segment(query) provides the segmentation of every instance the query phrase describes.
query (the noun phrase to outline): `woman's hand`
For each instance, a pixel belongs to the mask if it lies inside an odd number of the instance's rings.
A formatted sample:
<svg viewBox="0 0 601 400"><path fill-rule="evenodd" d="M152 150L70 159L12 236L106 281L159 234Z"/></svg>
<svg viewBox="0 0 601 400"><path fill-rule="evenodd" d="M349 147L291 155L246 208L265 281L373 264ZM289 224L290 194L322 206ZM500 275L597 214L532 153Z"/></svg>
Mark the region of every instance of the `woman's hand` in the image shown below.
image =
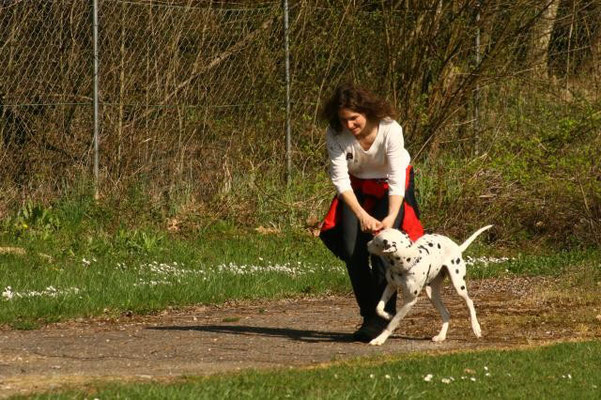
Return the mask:
<svg viewBox="0 0 601 400"><path fill-rule="evenodd" d="M382 231L384 229L392 228L394 224L396 217L392 215L389 215L383 219L381 223L381 227Z"/></svg>
<svg viewBox="0 0 601 400"><path fill-rule="evenodd" d="M359 217L360 227L363 232L368 232L374 234L382 229L382 222L376 219L371 216L366 212L365 212Z"/></svg>
<svg viewBox="0 0 601 400"><path fill-rule="evenodd" d="M392 228L397 217L401 206L403 201L403 197L399 195L389 195L389 207L388 214L382 221L382 229Z"/></svg>
<svg viewBox="0 0 601 400"><path fill-rule="evenodd" d="M361 231L370 233L374 234L382 229L382 222L381 222L373 217L366 211L362 207L359 203L353 191L351 189L340 194L340 196L356 216L359 222Z"/></svg>

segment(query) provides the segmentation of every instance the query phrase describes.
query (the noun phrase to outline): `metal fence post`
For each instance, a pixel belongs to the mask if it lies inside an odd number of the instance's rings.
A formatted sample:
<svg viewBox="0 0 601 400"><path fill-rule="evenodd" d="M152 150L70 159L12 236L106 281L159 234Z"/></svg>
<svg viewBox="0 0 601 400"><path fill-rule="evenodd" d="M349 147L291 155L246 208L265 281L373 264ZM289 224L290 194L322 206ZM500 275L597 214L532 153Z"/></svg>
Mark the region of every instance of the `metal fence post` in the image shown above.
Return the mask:
<svg viewBox="0 0 601 400"><path fill-rule="evenodd" d="M480 123L479 119L480 117L480 91L479 78L476 78L476 85L474 93L474 110L473 123L475 138L475 155L478 155L480 151L480 137L479 139ZM480 29L479 25L480 21L480 3L478 3L477 6L478 7L476 17L476 31L475 46L476 70L479 70L480 66L481 59L480 50Z"/></svg>
<svg viewBox="0 0 601 400"><path fill-rule="evenodd" d="M288 0L283 0L284 24L284 36L285 58L285 71L286 93L286 163L287 167L286 172L286 180L288 186L291 182L291 170L292 166L291 153L291 121L290 90L290 65L289 42L289 13Z"/></svg>
<svg viewBox="0 0 601 400"><path fill-rule="evenodd" d="M99 200L99 93L98 72L99 68L98 63L98 0L93 0L93 56L94 60L93 65L93 74L94 78L93 89L94 126L94 175L95 199Z"/></svg>

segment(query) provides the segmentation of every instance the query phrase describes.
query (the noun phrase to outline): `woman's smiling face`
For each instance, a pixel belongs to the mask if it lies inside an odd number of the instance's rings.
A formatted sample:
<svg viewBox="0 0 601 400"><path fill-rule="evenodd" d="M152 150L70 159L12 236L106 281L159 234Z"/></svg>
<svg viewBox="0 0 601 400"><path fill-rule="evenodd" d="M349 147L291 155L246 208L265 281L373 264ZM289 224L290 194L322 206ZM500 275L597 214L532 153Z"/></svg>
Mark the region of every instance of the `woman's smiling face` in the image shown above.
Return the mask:
<svg viewBox="0 0 601 400"><path fill-rule="evenodd" d="M341 108L338 113L338 114L342 127L345 128L356 137L360 136L363 131L364 131L367 124L367 119L365 114L358 112L352 110L347 108Z"/></svg>

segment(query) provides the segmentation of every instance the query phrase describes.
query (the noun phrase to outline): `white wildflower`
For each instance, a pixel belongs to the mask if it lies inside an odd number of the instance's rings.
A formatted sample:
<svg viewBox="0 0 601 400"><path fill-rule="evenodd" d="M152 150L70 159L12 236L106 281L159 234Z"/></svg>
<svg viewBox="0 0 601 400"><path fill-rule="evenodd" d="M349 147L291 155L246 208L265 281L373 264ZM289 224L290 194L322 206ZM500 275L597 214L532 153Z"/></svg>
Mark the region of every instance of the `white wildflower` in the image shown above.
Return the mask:
<svg viewBox="0 0 601 400"><path fill-rule="evenodd" d="M64 289L58 289L53 286L49 286L45 289L40 291L29 291L21 292L13 291L11 287L9 286L5 288L2 294L2 297L7 300L22 298L45 297L52 297L65 296L79 293L80 289L75 287Z"/></svg>
<svg viewBox="0 0 601 400"><path fill-rule="evenodd" d="M510 261L512 261L512 259L505 257L496 258L492 257L483 257L475 258L468 256L465 259L467 265L470 266L476 264L481 264L485 267L489 265L490 264L501 264Z"/></svg>
<svg viewBox="0 0 601 400"><path fill-rule="evenodd" d="M432 380L433 376L432 374L429 374L424 377L424 381L429 382Z"/></svg>
<svg viewBox="0 0 601 400"><path fill-rule="evenodd" d="M14 294L13 294L11 286L7 286L2 293L2 297L6 299L7 300L9 300L13 298Z"/></svg>

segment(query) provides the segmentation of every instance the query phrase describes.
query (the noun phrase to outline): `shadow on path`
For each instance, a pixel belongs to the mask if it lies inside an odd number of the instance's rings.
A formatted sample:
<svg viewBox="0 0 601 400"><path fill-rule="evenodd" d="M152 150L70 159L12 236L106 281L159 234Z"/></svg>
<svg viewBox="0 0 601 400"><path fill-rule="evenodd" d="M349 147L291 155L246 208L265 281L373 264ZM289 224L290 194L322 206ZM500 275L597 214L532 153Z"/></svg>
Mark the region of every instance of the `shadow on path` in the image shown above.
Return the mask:
<svg viewBox="0 0 601 400"><path fill-rule="evenodd" d="M331 332L285 328L263 327L239 325L206 325L204 326L176 326L152 327L146 328L151 330L170 331L192 331L216 333L252 336L267 336L287 338L299 341L314 343L328 342L349 343L356 342L350 333ZM430 342L431 337L425 336L409 336L396 334L392 338L413 341L423 341Z"/></svg>
<svg viewBox="0 0 601 400"><path fill-rule="evenodd" d="M241 335L254 336L267 336L287 338L304 342L354 342L350 333L328 332L320 331L285 328L262 327L238 325L206 325L204 326L176 326L152 327L146 328L153 330L176 331L193 331Z"/></svg>

